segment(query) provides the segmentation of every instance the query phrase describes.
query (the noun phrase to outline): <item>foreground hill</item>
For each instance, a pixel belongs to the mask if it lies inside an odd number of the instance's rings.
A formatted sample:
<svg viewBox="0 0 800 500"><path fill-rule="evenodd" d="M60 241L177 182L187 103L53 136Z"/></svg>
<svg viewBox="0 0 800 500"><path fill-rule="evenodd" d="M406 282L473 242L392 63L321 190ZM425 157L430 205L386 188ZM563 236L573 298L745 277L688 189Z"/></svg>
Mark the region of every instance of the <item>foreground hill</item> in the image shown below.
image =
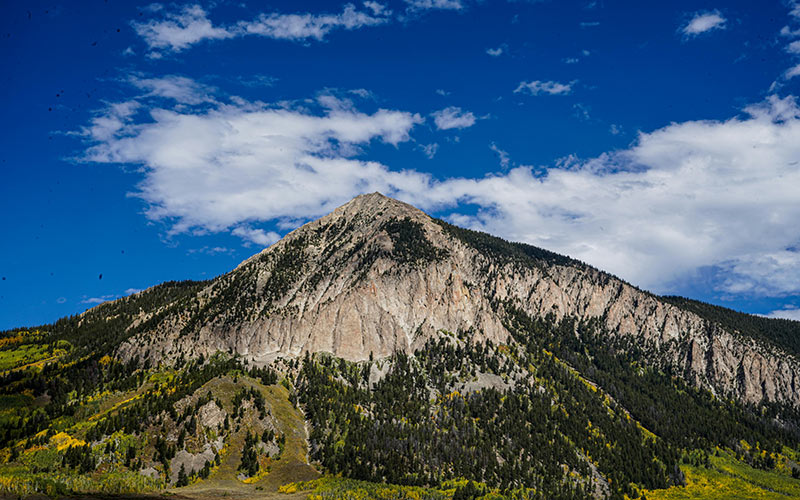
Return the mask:
<svg viewBox="0 0 800 500"><path fill-rule="evenodd" d="M326 216L300 228L223 276L204 282L170 282L36 329L6 332L0 340L0 489L12 493L130 493L176 488L186 496L258 495L294 495L453 498L608 498L695 495L711 487L757 495L799 496L800 399L797 324L750 317L685 299L657 297L587 265L547 251L448 225L410 206L377 194L360 196Z"/></svg>

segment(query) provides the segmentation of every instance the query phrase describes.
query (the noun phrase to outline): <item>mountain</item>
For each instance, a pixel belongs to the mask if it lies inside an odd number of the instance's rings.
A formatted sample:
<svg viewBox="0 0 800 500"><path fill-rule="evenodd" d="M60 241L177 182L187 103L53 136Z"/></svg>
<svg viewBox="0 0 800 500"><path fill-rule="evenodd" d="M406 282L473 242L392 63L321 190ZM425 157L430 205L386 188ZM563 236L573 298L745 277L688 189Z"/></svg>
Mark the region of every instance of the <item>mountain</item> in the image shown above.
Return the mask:
<svg viewBox="0 0 800 500"><path fill-rule="evenodd" d="M567 316L579 320L600 319L608 334L616 340L629 340L645 353L649 364L681 373L693 384L748 403L771 402L800 403L800 365L796 353L770 340L768 333L758 338L749 330L738 331L685 304L659 298L582 263L534 247L511 243L435 220L411 206L375 193L358 197L329 214L290 233L285 238L199 289L189 302L125 342L118 351L125 359L134 356L156 360L222 351L236 353L257 364L266 364L278 357L299 357L305 352L326 352L353 361L386 357L399 350L410 354L442 330L472 330L475 341L505 342L510 334L503 324L503 311L509 304L536 318L552 314L557 321ZM160 312L143 310L133 324L148 321Z"/></svg>
<svg viewBox="0 0 800 500"><path fill-rule="evenodd" d="M800 323L759 318L678 297L658 297L581 262L538 248L453 226L404 203L376 193L359 196L328 215L303 226L222 276L203 282L169 282L38 328L0 333L0 494L157 492L168 487L190 497L305 491L325 498L410 496L436 499L509 498L628 498L701 494L706 487L769 498L800 497L800 367Z"/></svg>

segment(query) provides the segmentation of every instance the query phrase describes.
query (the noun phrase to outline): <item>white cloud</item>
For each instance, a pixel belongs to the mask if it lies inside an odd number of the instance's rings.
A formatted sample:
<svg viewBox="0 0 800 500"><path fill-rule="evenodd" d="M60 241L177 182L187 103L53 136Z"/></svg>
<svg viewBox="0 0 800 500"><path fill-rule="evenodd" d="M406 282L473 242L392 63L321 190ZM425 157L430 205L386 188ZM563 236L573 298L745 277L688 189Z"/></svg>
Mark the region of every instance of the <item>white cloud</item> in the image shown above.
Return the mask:
<svg viewBox="0 0 800 500"><path fill-rule="evenodd" d="M522 81L514 91L516 93L526 92L535 95L547 94L552 95L566 95L571 93L574 82L566 83L561 83L553 81L541 81L538 80L529 82Z"/></svg>
<svg viewBox="0 0 800 500"><path fill-rule="evenodd" d="M80 303L87 304L100 304L118 298L118 295L112 295L105 295L98 297L88 297L84 296Z"/></svg>
<svg viewBox="0 0 800 500"><path fill-rule="evenodd" d="M494 57L498 57L503 54L504 50L502 46L497 48L492 48L486 49L486 53L491 56Z"/></svg>
<svg viewBox="0 0 800 500"><path fill-rule="evenodd" d="M342 14L279 14L275 13L267 14L262 14L253 22L242 22L238 25L244 34L253 34L276 39L295 40L305 40L309 39L322 40L330 32L335 29L352 30L367 26L373 26L385 23L390 20L386 15L389 11L379 10L380 14L376 15L375 3L370 3L370 13L357 10L354 5L350 4L345 5Z"/></svg>
<svg viewBox="0 0 800 500"><path fill-rule="evenodd" d="M510 164L510 157L507 151L500 149L493 141L490 145L490 149L498 155L500 165L503 169L507 169Z"/></svg>
<svg viewBox="0 0 800 500"><path fill-rule="evenodd" d="M689 22L680 29L685 37L694 37L707 32L717 29L725 29L726 20L718 10L713 11L703 12L696 13Z"/></svg>
<svg viewBox="0 0 800 500"><path fill-rule="evenodd" d="M235 250L227 247L216 246L212 247L204 246L200 248L195 248L187 250L187 254L201 254L214 255L228 253L233 253Z"/></svg>
<svg viewBox="0 0 800 500"><path fill-rule="evenodd" d="M384 5L374 1L366 1L362 3L365 7L372 11L373 15L378 16L386 16L391 15L391 11Z"/></svg>
<svg viewBox="0 0 800 500"><path fill-rule="evenodd" d="M268 232L262 229L255 229L244 226L240 226L235 228L231 231L233 235L238 236L247 241L263 246L268 246L273 244L281 238L280 234L272 231Z"/></svg>
<svg viewBox="0 0 800 500"><path fill-rule="evenodd" d="M433 159L438 151L439 147L439 143L431 143L433 144L421 145L419 147L428 159Z"/></svg>
<svg viewBox="0 0 800 500"><path fill-rule="evenodd" d="M212 95L215 90L213 87L207 86L185 77L173 75L157 78L143 78L132 76L129 80L131 84L138 88L148 92L146 97L153 96L166 98L174 100L179 103L195 105L205 102L214 102Z"/></svg>
<svg viewBox="0 0 800 500"><path fill-rule="evenodd" d="M148 204L147 217L171 223L172 232L229 231L266 245L278 237L252 227L260 222L273 222L284 229L326 213L357 194L378 191L445 215L453 222L573 256L657 292L668 292L673 284L706 269L716 270L716 287L729 292L776 296L800 292L800 228L800 117L795 99L774 97L746 109L744 114L725 121L692 121L672 124L649 133L640 133L633 146L583 161L570 157L549 168L521 166L481 178L436 179L421 170L396 170L363 158L373 140L398 145L409 140L412 129L424 120L413 113L385 109L365 114L351 106L314 109L277 108L251 103L216 104L210 109L165 109L141 103L149 112L125 118L112 105L83 131L93 143L85 155L89 161L138 165L143 175L137 194ZM460 205L478 206L477 212L461 212ZM95 125L104 119L115 124L106 128ZM502 162L501 149L493 145Z"/></svg>
<svg viewBox="0 0 800 500"><path fill-rule="evenodd" d="M85 160L94 162L133 164L142 167L144 177L135 194L148 203L147 217L171 222L173 234L192 230L211 231L233 230L238 235L261 244L272 240L271 235L246 228L242 224L260 220L313 217L328 212L346 199L365 191L395 192L401 189L416 190L424 179L417 173L391 171L381 164L354 158L362 147L376 140L395 145L408 140L410 130L424 120L417 114L383 109L367 114L327 101L325 109L318 113L297 109L277 108L241 101L231 104L219 104L209 109L149 107L149 118L136 123L116 118L113 106L101 112L94 122L113 122L114 126L85 128L84 135L94 143L86 153Z"/></svg>
<svg viewBox="0 0 800 500"><path fill-rule="evenodd" d="M800 308L789 306L782 309L773 311L766 315L766 317L773 318L794 320L795 321L800 321Z"/></svg>
<svg viewBox="0 0 800 500"><path fill-rule="evenodd" d="M459 107L452 106L432 113L436 127L440 130L457 129L461 129L470 127L474 125L476 121L476 118L472 112L465 111Z"/></svg>
<svg viewBox="0 0 800 500"><path fill-rule="evenodd" d="M800 1L795 0L791 0L793 1L788 2L790 9L791 9L789 14L793 17L797 19L800 19Z"/></svg>
<svg viewBox="0 0 800 500"><path fill-rule="evenodd" d="M577 58L571 57L573 58L566 58L562 61L567 64L575 64L579 62L580 60Z"/></svg>
<svg viewBox="0 0 800 500"><path fill-rule="evenodd" d="M178 52L204 40L216 40L251 35L292 41L323 40L326 35L336 29L352 30L368 26L373 26L389 22L391 13L383 5L376 2L369 1L364 3L365 10L359 10L352 4L346 4L340 14L321 14L301 13L297 14L263 13L251 21L243 21L227 26L215 26L209 18L206 11L199 5L185 6L179 13L165 13L161 19L153 19L143 23L133 22L133 26L138 35L142 37L152 51L150 57L161 58L160 50Z"/></svg>
<svg viewBox="0 0 800 500"><path fill-rule="evenodd" d="M800 39L789 44L786 48L786 49L789 53L796 54L800 54Z"/></svg>
<svg viewBox="0 0 800 500"><path fill-rule="evenodd" d="M748 116L722 121L696 121L674 124L640 136L631 148L582 162L569 159L559 168L552 168L540 175L531 167L517 167L506 174L479 179L451 179L436 186L430 196L443 201L449 199L482 207L477 215L452 215L452 221L571 255L655 291L669 291L669 285L704 268L716 268L724 279L716 285L727 292L778 295L800 292L800 254L796 250L800 237L796 222L800 216L800 112L793 98L780 99L774 96L761 105L747 108Z"/></svg>
<svg viewBox="0 0 800 500"><path fill-rule="evenodd" d="M785 80L786 79L790 79L800 75L800 64L798 64L786 71L784 75Z"/></svg>
<svg viewBox="0 0 800 500"><path fill-rule="evenodd" d="M111 140L123 129L127 127L131 119L140 107L140 102L133 100L110 104L102 113L92 118L91 124L83 129L83 134L91 137L95 140L100 141Z"/></svg>
<svg viewBox="0 0 800 500"><path fill-rule="evenodd" d="M143 291L143 289L133 288L129 288L124 291L124 295L131 295Z"/></svg>
<svg viewBox="0 0 800 500"><path fill-rule="evenodd" d="M404 0L411 10L427 10L431 9L450 10L459 10L463 8L462 0Z"/></svg>
<svg viewBox="0 0 800 500"><path fill-rule="evenodd" d="M792 29L788 26L784 26L779 33L783 36L788 37L795 37L800 36L800 29Z"/></svg>
<svg viewBox="0 0 800 500"><path fill-rule="evenodd" d="M436 92L438 95L443 96L448 96L452 93L442 89L437 89Z"/></svg>
<svg viewBox="0 0 800 500"><path fill-rule="evenodd" d="M213 26L204 9L198 5L187 5L178 13L166 13L162 20L153 20L143 23L132 23L137 34L142 37L151 49L167 49L177 52L187 48L192 45L206 39L221 39L230 38L236 35L227 29Z"/></svg>

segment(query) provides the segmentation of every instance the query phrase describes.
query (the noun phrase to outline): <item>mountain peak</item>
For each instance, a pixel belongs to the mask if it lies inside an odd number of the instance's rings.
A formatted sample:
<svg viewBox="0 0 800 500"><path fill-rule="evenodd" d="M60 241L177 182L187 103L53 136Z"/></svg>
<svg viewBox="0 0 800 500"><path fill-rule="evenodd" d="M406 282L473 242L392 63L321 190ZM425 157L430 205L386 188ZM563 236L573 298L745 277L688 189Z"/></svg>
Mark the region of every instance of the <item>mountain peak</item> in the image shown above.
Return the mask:
<svg viewBox="0 0 800 500"><path fill-rule="evenodd" d="M356 196L356 197L333 211L329 216L337 217L342 216L352 216L357 213L365 216L384 219L394 217L409 217L416 219L422 217L429 218L424 212L409 204L393 198L388 197L379 192L374 192ZM325 216L320 220L326 220Z"/></svg>
<svg viewBox="0 0 800 500"><path fill-rule="evenodd" d="M668 366L694 384L754 404L765 400L800 405L800 392L795 382L800 373L800 361L773 345L753 342L730 327L723 327L614 278L533 247L508 243L501 239L436 222L419 209L377 192L356 197L322 218L302 226L273 245L193 293L139 321L145 325L118 350L123 358L175 359L181 355L210 355L222 349L262 366L279 357L299 357L308 352L325 352L353 361L387 357L399 351L409 354L445 332L468 332L473 342L510 343L510 322L518 311L533 318L572 319L601 323L608 341L638 344L654 366Z"/></svg>

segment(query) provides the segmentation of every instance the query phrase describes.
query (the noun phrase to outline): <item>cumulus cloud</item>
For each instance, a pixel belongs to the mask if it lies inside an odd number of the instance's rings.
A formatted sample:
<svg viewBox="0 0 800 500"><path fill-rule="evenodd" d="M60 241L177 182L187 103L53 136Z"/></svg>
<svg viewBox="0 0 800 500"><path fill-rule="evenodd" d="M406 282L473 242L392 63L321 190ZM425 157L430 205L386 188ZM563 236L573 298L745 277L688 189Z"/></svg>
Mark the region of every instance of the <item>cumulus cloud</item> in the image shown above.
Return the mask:
<svg viewBox="0 0 800 500"><path fill-rule="evenodd" d="M571 93L574 82L566 83L561 83L553 81L541 81L538 80L529 82L522 81L514 91L514 93L528 93L532 95L539 95L543 94L556 95L567 95Z"/></svg>
<svg viewBox="0 0 800 500"><path fill-rule="evenodd" d="M457 129L467 128L473 126L476 122L476 116L471 112L465 111L459 107L452 106L432 113L436 127L440 130Z"/></svg>
<svg viewBox="0 0 800 500"><path fill-rule="evenodd" d="M680 32L686 37L695 37L699 35L713 30L725 28L726 20L718 10L702 12L696 13L689 22L680 28Z"/></svg>
<svg viewBox="0 0 800 500"><path fill-rule="evenodd" d="M453 179L437 186L437 195L482 207L476 215L452 215L454 222L497 233L511 239L525 241L577 257L655 291L669 291L669 285L706 267L719 270L718 288L735 293L778 295L800 292L800 230L795 230L800 211L800 111L794 99L772 97L764 103L747 108L745 116L723 121L693 121L675 124L641 135L631 148L584 161L569 159L559 168L550 168L543 176L530 167L517 167L506 174L480 179Z"/></svg>
<svg viewBox="0 0 800 500"><path fill-rule="evenodd" d="M401 146L423 118L411 112L381 109L367 114L350 105L330 105L298 109L245 102L170 108L145 102L107 107L83 131L90 143L86 161L137 165L143 176L136 194L148 204L147 217L168 222L172 232L227 231L260 245L271 244L278 236L253 227L268 221L286 229L330 211L357 194L379 191L448 217L452 222L567 254L658 292L670 292L672 285L703 270L714 270L716 288L727 292L778 296L800 292L800 230L795 222L800 218L800 111L794 98L771 97L730 120L678 122L639 136L629 148L585 160L567 158L549 167L519 166L484 177L436 179L424 171L394 169L365 157L374 141Z"/></svg>
<svg viewBox="0 0 800 500"><path fill-rule="evenodd" d="M381 4L371 1L363 3L365 10L360 10L352 4L346 4L340 14L329 14L294 13L290 14L276 13L263 13L251 21L241 21L228 26L215 26L209 18L207 12L199 5L184 6L179 12L165 12L161 18L132 23L137 34L142 37L152 51L151 57L160 57L163 50L178 52L204 40L217 40L252 35L292 41L323 40L327 34L336 29L353 30L364 27L382 24L389 21L391 12Z"/></svg>
<svg viewBox="0 0 800 500"><path fill-rule="evenodd" d="M793 307L791 306L787 306L782 309L773 311L765 316L771 318L783 319L787 319L796 321L800 321L800 308Z"/></svg>
<svg viewBox="0 0 800 500"><path fill-rule="evenodd" d="M168 108L145 102L138 121L118 119L116 105L103 110L82 133L93 143L84 156L87 161L138 165L145 174L136 194L148 203L147 217L170 222L171 232L232 230L237 236L259 244L272 243L278 236L248 227L250 221L313 217L326 213L346 199L365 191L393 192L402 189L415 190L425 183L418 173L392 171L378 163L356 159L360 147L377 140L394 146L409 139L409 131L424 119L413 113L382 109L366 114L326 98L318 113L239 101L196 109L182 107ZM106 122L114 125L99 127L95 124Z"/></svg>

